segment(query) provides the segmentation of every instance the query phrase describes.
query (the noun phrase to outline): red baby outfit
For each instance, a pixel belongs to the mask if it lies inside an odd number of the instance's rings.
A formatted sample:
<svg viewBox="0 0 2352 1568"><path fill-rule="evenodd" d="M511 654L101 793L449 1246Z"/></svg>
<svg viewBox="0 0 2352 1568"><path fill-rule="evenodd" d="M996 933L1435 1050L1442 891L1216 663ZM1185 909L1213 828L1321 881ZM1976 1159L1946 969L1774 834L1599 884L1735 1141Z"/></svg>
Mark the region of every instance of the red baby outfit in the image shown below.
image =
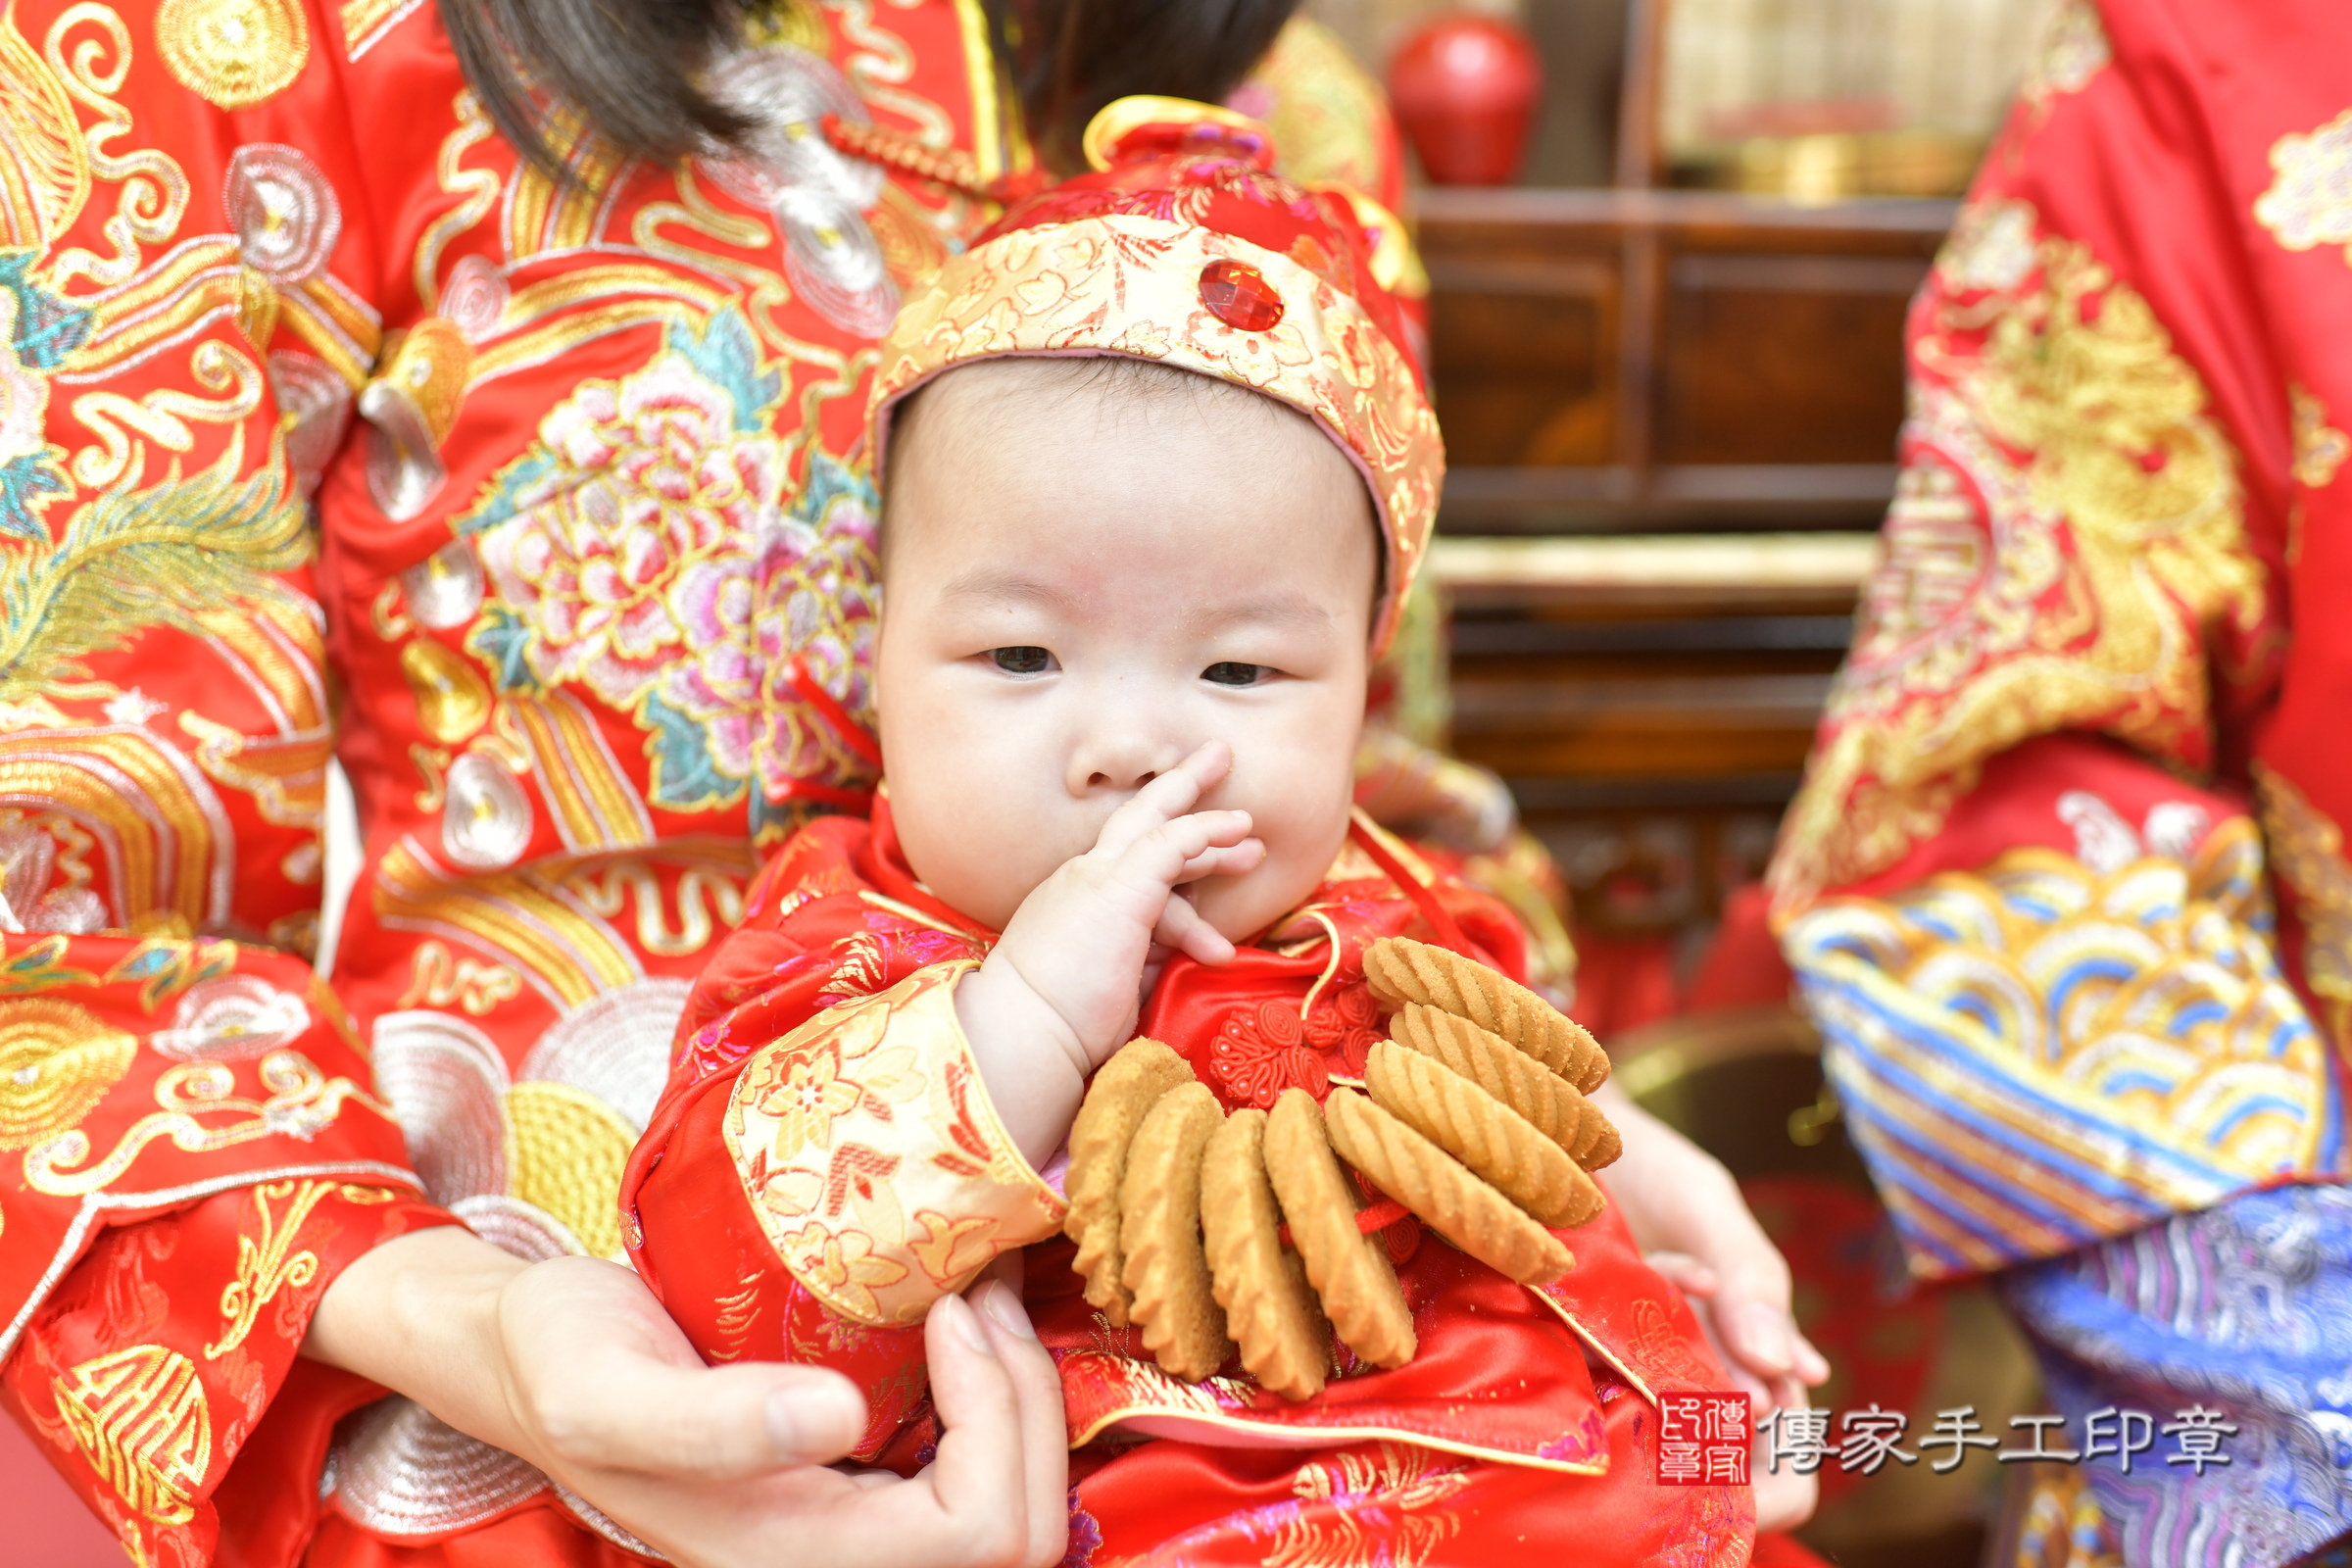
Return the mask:
<svg viewBox="0 0 2352 1568"><path fill-rule="evenodd" d="M963 1286L1006 1249L1026 1248L1026 1303L1062 1375L1073 1454L1072 1562L1319 1560L1532 1561L1574 1534L1583 1563L1744 1562L1754 1515L1747 1488L1657 1486L1654 1430L1660 1393L1727 1387L1685 1301L1645 1263L1614 1209L1565 1236L1578 1265L1555 1286L1523 1289L1406 1220L1386 1232L1422 1349L1406 1367L1384 1372L1347 1356L1324 1394L1298 1404L1261 1389L1236 1366L1200 1385L1174 1380L1083 1301L1056 1190L1023 1161L998 1123L953 1007L953 988L995 938L925 892L901 858L885 797L871 821L824 818L799 832L755 883L743 924L724 944L688 1003L668 1086L622 1183L624 1240L639 1270L708 1359L766 1358L829 1364L860 1383L873 1416L859 1454L906 1469L925 1461L938 1430L926 1395L920 1320L934 1298ZM1171 959L1137 1027L1180 1052L1229 1109L1359 1079L1382 1020L1362 978L1362 953L1383 935L1444 942L1514 975L1523 973L1522 932L1504 907L1360 818L1321 886L1226 966Z"/></svg>

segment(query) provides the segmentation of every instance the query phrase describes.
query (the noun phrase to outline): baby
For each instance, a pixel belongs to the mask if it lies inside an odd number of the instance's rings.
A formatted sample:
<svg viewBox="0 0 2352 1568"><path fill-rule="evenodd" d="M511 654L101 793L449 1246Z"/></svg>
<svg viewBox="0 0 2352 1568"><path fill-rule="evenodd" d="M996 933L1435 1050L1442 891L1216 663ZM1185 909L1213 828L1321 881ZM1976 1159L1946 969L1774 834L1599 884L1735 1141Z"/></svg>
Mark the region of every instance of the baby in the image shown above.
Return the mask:
<svg viewBox="0 0 2352 1568"><path fill-rule="evenodd" d="M1298 411L1223 381L1132 359L1003 359L969 364L925 388L899 415L882 556L890 605L876 658L882 741L900 848L934 896L1003 936L956 994L956 1012L1000 1118L1024 1156L1041 1165L1067 1134L1088 1075L1134 1032L1141 997L1173 952L1218 966L1315 889L1347 841L1372 630L1380 535L1363 482L1333 441Z"/></svg>
<svg viewBox="0 0 2352 1568"><path fill-rule="evenodd" d="M1271 177L1262 133L1219 110L1131 99L1107 109L1087 139L1100 171L1017 209L909 305L882 354L874 422L885 601L874 670L885 782L870 819L822 817L796 833L753 887L743 924L696 988L664 1099L622 1186L631 1259L706 1357L821 1361L860 1383L873 1418L860 1457L912 1466L938 1434L924 1398L920 1318L1003 1256L1025 1252L1025 1299L1062 1373L1072 1456L1072 1560L1379 1558L1507 1563L1551 1556L1571 1538L1584 1563L1743 1561L1754 1513L1745 1486L1658 1486L1654 1433L1660 1396L1731 1387L1680 1295L1645 1263L1613 1210L1568 1236L1577 1266L1555 1285L1521 1287L1404 1219L1383 1232L1420 1345L1410 1362L1382 1370L1336 1345L1329 1386L1296 1402L1237 1375L1180 1382L1081 1298L1053 1173L1093 1071L1139 1032L1175 1048L1227 1110L1361 1079L1382 1020L1364 979L1364 952L1380 937L1412 936L1523 976L1523 936L1507 909L1350 811L1369 661L1389 635L1428 536L1442 459L1434 419L1406 359L1377 215Z"/></svg>

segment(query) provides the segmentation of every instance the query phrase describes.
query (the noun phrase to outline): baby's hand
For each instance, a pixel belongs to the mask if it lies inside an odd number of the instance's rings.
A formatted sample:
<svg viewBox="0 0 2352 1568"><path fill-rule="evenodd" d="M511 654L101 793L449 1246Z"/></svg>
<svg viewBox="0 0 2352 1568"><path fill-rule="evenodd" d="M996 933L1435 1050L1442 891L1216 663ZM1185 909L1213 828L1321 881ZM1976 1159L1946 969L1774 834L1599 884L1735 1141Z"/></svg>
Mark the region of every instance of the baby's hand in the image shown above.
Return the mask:
<svg viewBox="0 0 2352 1568"><path fill-rule="evenodd" d="M1107 818L1092 850L1067 861L1023 901L987 961L957 987L956 1010L1001 1118L1034 1164L1053 1152L1074 1116L1086 1077L1130 1036L1138 1010L1140 978L1154 943L1211 964L1230 960L1234 948L1175 889L1204 876L1246 873L1263 858L1264 845L1250 835L1250 817L1242 810L1190 811L1193 806L1231 769L1230 749L1209 741L1175 768L1147 784Z"/></svg>

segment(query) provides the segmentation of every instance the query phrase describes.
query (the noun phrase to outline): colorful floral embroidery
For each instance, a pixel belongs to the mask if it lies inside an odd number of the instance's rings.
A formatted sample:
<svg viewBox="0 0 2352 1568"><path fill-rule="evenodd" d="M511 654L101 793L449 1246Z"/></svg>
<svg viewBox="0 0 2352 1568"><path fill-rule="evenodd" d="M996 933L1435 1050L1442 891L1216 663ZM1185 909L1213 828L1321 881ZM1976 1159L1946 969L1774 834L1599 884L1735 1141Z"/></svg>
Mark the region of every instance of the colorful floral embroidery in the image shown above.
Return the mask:
<svg viewBox="0 0 2352 1568"><path fill-rule="evenodd" d="M22 0L0 17L0 992L17 1030L0 1118L35 1134L75 1106L64 1077L101 1096L37 1162L0 1182L0 1348L36 1360L37 1311L87 1237L87 1200L225 1187L262 1169L418 1171L476 1233L528 1257L617 1249L619 1173L654 1102L691 971L739 911L757 838L813 810L855 806L873 773L858 745L873 611L873 491L850 465L873 362L873 313L991 217L984 206L861 164L812 171L804 130L817 112L894 116L1002 171L1027 163L995 97L980 8L936 0L867 12L793 5L792 45L732 52L731 74L792 89L799 116L727 171L633 165L564 116L548 127L564 178L519 161L467 88L432 6L398 0L309 7L292 0ZM220 1325L182 1312L167 1343L215 1384L213 1457L178 1480L172 1524L114 1517L140 1561L232 1554L245 1518L216 1519L211 1494L280 1385L314 1297L205 1250L176 1199L116 1233L177 1254L158 1276L177 1302L270 1301L216 1362ZM448 1535L546 1487L531 1470L391 1403L346 1443L338 1508L364 1528L417 1519L359 1478L406 1475ZM319 828L336 734L349 742L370 858L328 994L302 961L320 934ZM871 1058L801 1083L823 1200L872 1206L872 1166L846 1159L838 1102L889 1103ZM83 1007L63 1033L127 1064L113 1087L24 1007ZM46 1370L141 1345L158 1330L124 1323ZM316 1256L320 1281L380 1231L329 1251L307 1230L281 1263ZM847 1239L817 1271L887 1291ZM430 1433L422 1471L382 1457L399 1430ZM963 1264L975 1235L954 1228L925 1240L933 1262ZM319 25L340 40L325 77L306 66ZM368 1020L367 1054L335 998ZM221 114L270 99L266 124Z"/></svg>
<svg viewBox="0 0 2352 1568"><path fill-rule="evenodd" d="M981 1095L954 1006L954 985L972 966L969 959L924 968L883 993L824 1009L750 1058L732 1089L722 1132L726 1150L764 1234L794 1277L832 1310L870 1327L917 1322L940 1293L959 1288L1000 1252L1051 1235L1061 1222L1061 1200L1023 1163Z"/></svg>
<svg viewBox="0 0 2352 1568"><path fill-rule="evenodd" d="M2021 99L2042 111L2058 95L2081 92L2112 62L2112 47L2094 0L2071 0L2050 24L2019 89Z"/></svg>
<svg viewBox="0 0 2352 1568"><path fill-rule="evenodd" d="M840 1058L838 1049L817 1049L792 1059L778 1061L767 1075L769 1082L752 1101L759 1110L776 1123L769 1152L776 1158L790 1158L806 1147L830 1148L833 1121L858 1107L863 1096L863 1086L839 1076Z"/></svg>
<svg viewBox="0 0 2352 1568"><path fill-rule="evenodd" d="M699 332L673 324L661 355L620 381L587 381L542 419L537 445L494 479L483 500L451 526L475 537L496 598L467 639L502 690L530 692L575 684L645 723L654 763L652 805L693 810L740 801L755 774L777 796L791 780L838 777L860 765L840 737L828 735L784 684L796 650L844 691L853 711L866 702L859 669L874 616L871 490L828 458L810 457L810 481L788 512L790 452L778 433L783 373L764 362L740 308L725 308Z"/></svg>
<svg viewBox="0 0 2352 1568"><path fill-rule="evenodd" d="M68 306L26 277L33 252L0 252L0 536L45 545L49 536L39 514L52 498L72 489L63 468L64 451L47 440L49 384L43 372L52 371L80 344L89 326L90 313Z"/></svg>
<svg viewBox="0 0 2352 1568"><path fill-rule="evenodd" d="M784 1240L780 1248L783 1260L810 1291L846 1316L864 1323L876 1322L881 1313L874 1288L894 1285L905 1279L908 1272L905 1265L875 1254L871 1236L856 1231L835 1232L813 1222Z"/></svg>
<svg viewBox="0 0 2352 1568"><path fill-rule="evenodd" d="M2289 390L2294 435L2293 474L2297 482L2313 490L2330 485L2343 462L2352 455L2352 437L2328 422L2328 410L2320 397L2299 385L2290 385Z"/></svg>

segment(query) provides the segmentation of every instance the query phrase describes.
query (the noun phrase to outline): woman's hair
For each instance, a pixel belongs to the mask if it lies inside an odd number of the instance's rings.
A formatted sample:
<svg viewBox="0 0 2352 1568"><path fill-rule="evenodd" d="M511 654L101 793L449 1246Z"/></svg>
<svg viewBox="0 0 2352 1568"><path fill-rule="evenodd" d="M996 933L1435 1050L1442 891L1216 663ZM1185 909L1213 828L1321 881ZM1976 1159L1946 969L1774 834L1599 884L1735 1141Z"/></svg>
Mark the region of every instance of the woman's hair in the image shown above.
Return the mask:
<svg viewBox="0 0 2352 1568"><path fill-rule="evenodd" d="M705 91L701 72L743 24L747 8L738 0L438 0L439 10L461 68L494 123L527 160L558 179L572 178L553 144L551 121L566 111L621 153L672 166L713 143L732 142L750 128L749 121Z"/></svg>
<svg viewBox="0 0 2352 1568"><path fill-rule="evenodd" d="M1220 103L1263 56L1297 8L1298 0L984 0L1000 59L1007 63L1033 142L1049 167L1065 172L1084 169L1079 140L1095 113L1118 97L1152 94Z"/></svg>
<svg viewBox="0 0 2352 1568"><path fill-rule="evenodd" d="M555 114L566 111L621 153L666 165L742 136L750 122L705 89L702 73L739 32L755 5L743 0L437 0L458 61L494 123L530 161L558 177L566 177L550 127ZM1078 138L1095 112L1116 97L1145 92L1218 102L1237 85L1271 44L1298 0L984 0L995 46L1011 74L1032 138L1051 167L1079 168ZM764 0L769 5L808 4L811 0Z"/></svg>

